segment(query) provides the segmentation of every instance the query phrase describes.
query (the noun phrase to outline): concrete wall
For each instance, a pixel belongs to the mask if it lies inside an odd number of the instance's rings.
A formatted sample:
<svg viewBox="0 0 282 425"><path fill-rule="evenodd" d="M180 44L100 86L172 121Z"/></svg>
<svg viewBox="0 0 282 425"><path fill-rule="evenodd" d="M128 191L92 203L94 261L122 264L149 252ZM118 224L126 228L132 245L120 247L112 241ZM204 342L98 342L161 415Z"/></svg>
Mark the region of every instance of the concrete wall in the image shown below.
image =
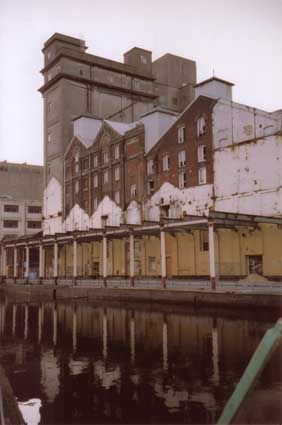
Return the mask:
<svg viewBox="0 0 282 425"><path fill-rule="evenodd" d="M246 144L239 144L219 149L214 152L214 180L215 204L215 209L219 211L226 211L270 216L282 214L282 137L278 135L266 137Z"/></svg>
<svg viewBox="0 0 282 425"><path fill-rule="evenodd" d="M223 82L216 79L210 79L212 80L205 82L207 83L201 83L195 87L195 97L197 97L201 95L217 99L225 99L232 100L232 85Z"/></svg>
<svg viewBox="0 0 282 425"><path fill-rule="evenodd" d="M250 141L274 134L282 129L282 115L280 114L270 113L247 106L222 99L220 99L213 108L213 145L214 149L222 148L231 145L237 144L246 141Z"/></svg>

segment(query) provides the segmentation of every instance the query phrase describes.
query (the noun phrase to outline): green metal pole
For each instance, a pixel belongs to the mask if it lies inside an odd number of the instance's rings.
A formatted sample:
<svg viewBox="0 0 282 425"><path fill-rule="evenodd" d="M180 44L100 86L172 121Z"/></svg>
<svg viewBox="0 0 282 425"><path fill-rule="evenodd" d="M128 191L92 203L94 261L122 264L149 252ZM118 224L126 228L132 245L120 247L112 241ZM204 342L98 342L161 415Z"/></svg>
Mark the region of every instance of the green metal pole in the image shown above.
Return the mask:
<svg viewBox="0 0 282 425"><path fill-rule="evenodd" d="M279 319L274 327L268 330L261 341L250 361L244 373L236 387L232 395L226 405L216 425L229 425L237 413L242 403L251 389L256 379L259 375L272 354L282 339L282 319Z"/></svg>

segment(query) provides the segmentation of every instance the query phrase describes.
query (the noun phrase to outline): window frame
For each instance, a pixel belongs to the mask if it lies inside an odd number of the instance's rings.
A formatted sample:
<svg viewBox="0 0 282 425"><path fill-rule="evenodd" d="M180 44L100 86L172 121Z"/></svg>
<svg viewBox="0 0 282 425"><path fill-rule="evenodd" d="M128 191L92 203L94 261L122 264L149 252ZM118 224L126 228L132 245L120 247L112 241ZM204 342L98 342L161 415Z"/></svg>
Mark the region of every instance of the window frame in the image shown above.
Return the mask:
<svg viewBox="0 0 282 425"><path fill-rule="evenodd" d="M207 167L205 166L201 167L198 170L198 184L201 185L207 184ZM201 173L204 169L205 171L205 175L204 173L205 178L204 180L206 181L201 181L202 179L201 180L202 175L200 178Z"/></svg>
<svg viewBox="0 0 282 425"><path fill-rule="evenodd" d="M137 198L137 187L136 183L135 183L131 185L130 190L131 200L133 200Z"/></svg>
<svg viewBox="0 0 282 425"><path fill-rule="evenodd" d="M186 166L187 162L187 157L186 150L180 150L182 151L178 151L178 167L180 168ZM181 156L184 152L185 160L181 159Z"/></svg>
<svg viewBox="0 0 282 425"><path fill-rule="evenodd" d="M187 173L185 171L181 171L180 173L179 171L178 178L178 185L179 189L185 189L187 186Z"/></svg>
<svg viewBox="0 0 282 425"><path fill-rule="evenodd" d="M118 166L117 165L114 169L114 180L116 181L120 181L120 167Z"/></svg>
<svg viewBox="0 0 282 425"><path fill-rule="evenodd" d="M93 186L94 188L98 188L99 184L98 174L94 174L93 179Z"/></svg>
<svg viewBox="0 0 282 425"><path fill-rule="evenodd" d="M186 130L185 129L185 125L181 125L183 126L178 127L177 140L179 144L181 144L185 142L186 134L185 135Z"/></svg>
<svg viewBox="0 0 282 425"><path fill-rule="evenodd" d="M119 145L115 145L114 150L114 157L117 161L120 157L120 147Z"/></svg>
<svg viewBox="0 0 282 425"><path fill-rule="evenodd" d="M108 170L104 170L103 173L103 184L109 184L109 172ZM104 177L107 176L106 178Z"/></svg>
<svg viewBox="0 0 282 425"><path fill-rule="evenodd" d="M147 175L149 176L154 174L154 161L153 159L149 159L148 161L147 159Z"/></svg>
<svg viewBox="0 0 282 425"><path fill-rule="evenodd" d="M4 205L3 209L4 213L19 213L19 205L11 204L4 204ZM9 212L9 208L12 208L15 207L15 210L10 210Z"/></svg>
<svg viewBox="0 0 282 425"><path fill-rule="evenodd" d="M169 155L167 154L163 156L162 159L162 170L165 172L169 171L170 167L168 166L170 165L169 162Z"/></svg>
<svg viewBox="0 0 282 425"><path fill-rule="evenodd" d="M199 163L204 162L207 160L207 149L206 145L199 145L197 149L197 159Z"/></svg>
<svg viewBox="0 0 282 425"><path fill-rule="evenodd" d="M120 191L118 190L119 191L115 191L115 195L114 196L116 204L118 204L119 206L120 202ZM117 199L118 197L118 201Z"/></svg>
<svg viewBox="0 0 282 425"><path fill-rule="evenodd" d="M196 123L196 127L197 139L199 139L206 134L206 119L204 115L202 115L198 117Z"/></svg>

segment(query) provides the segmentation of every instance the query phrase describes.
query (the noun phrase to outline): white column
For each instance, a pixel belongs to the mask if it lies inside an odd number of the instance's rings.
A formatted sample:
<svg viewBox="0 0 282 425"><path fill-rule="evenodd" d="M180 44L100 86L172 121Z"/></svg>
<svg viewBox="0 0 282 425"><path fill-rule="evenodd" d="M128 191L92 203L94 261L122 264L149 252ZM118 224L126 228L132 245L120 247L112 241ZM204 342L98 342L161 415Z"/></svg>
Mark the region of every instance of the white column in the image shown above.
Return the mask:
<svg viewBox="0 0 282 425"><path fill-rule="evenodd" d="M14 278L17 278L17 248L15 244L14 249Z"/></svg>
<svg viewBox="0 0 282 425"><path fill-rule="evenodd" d="M131 232L129 237L129 241L130 257L130 277L131 285L134 286L134 236L133 232Z"/></svg>
<svg viewBox="0 0 282 425"><path fill-rule="evenodd" d="M214 235L214 224L211 222L208 223L209 244L209 255L210 273L210 277L211 287L214 291L216 288L216 282L215 263L215 254Z"/></svg>
<svg viewBox="0 0 282 425"><path fill-rule="evenodd" d="M166 287L166 254L165 237L165 233L162 227L161 228L160 234L161 250L161 277L163 286Z"/></svg>
<svg viewBox="0 0 282 425"><path fill-rule="evenodd" d="M24 339L27 339L28 333L28 306L29 305L25 304L24 309Z"/></svg>
<svg viewBox="0 0 282 425"><path fill-rule="evenodd" d="M103 314L103 356L105 360L106 360L108 353L108 341L107 324L107 312L105 309L105 312Z"/></svg>
<svg viewBox="0 0 282 425"><path fill-rule="evenodd" d="M44 251L43 246L41 243L39 246L39 279L45 278L44 277Z"/></svg>
<svg viewBox="0 0 282 425"><path fill-rule="evenodd" d="M73 311L73 332L72 336L73 346L73 352L76 352L77 346L77 316L76 309L74 306Z"/></svg>
<svg viewBox="0 0 282 425"><path fill-rule="evenodd" d="M106 287L107 279L107 238L105 234L104 233L102 242L103 246L103 278L104 284Z"/></svg>
<svg viewBox="0 0 282 425"><path fill-rule="evenodd" d="M25 273L25 278L28 279L29 275L29 266L30 268L29 259L29 247L27 244L25 248L26 254L26 260L25 264L26 262Z"/></svg>
<svg viewBox="0 0 282 425"><path fill-rule="evenodd" d="M73 278L76 279L77 277L77 241L75 238L73 241Z"/></svg>
<svg viewBox="0 0 282 425"><path fill-rule="evenodd" d="M131 362L134 363L135 361L135 320L134 313L132 313L132 315L130 319L130 344Z"/></svg>
<svg viewBox="0 0 282 425"><path fill-rule="evenodd" d="M167 323L165 319L163 321L163 369L166 370L168 369L168 336Z"/></svg>
<svg viewBox="0 0 282 425"><path fill-rule="evenodd" d="M56 240L54 243L53 266L53 276L55 279L56 280L58 276L58 245Z"/></svg>

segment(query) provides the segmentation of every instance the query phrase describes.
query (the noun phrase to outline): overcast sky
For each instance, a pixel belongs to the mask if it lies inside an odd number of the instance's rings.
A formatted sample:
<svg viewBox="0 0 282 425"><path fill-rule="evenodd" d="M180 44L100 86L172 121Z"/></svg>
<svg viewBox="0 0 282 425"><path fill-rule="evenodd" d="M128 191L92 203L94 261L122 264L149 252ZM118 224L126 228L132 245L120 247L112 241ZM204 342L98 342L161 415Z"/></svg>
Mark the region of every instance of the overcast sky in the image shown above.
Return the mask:
<svg viewBox="0 0 282 425"><path fill-rule="evenodd" d="M90 53L123 62L123 53L135 45L153 51L153 60L168 52L192 59L197 62L197 76L198 82L211 76L214 68L215 75L235 83L233 90L233 100L270 111L282 108L282 86L281 82L282 62L282 0L107 0L103 1L89 0L1 0L0 5L0 160L43 164L43 105L41 94L36 90L42 85L43 79L39 71L43 66L43 56L41 49L44 43L54 32L58 32L85 39Z"/></svg>

